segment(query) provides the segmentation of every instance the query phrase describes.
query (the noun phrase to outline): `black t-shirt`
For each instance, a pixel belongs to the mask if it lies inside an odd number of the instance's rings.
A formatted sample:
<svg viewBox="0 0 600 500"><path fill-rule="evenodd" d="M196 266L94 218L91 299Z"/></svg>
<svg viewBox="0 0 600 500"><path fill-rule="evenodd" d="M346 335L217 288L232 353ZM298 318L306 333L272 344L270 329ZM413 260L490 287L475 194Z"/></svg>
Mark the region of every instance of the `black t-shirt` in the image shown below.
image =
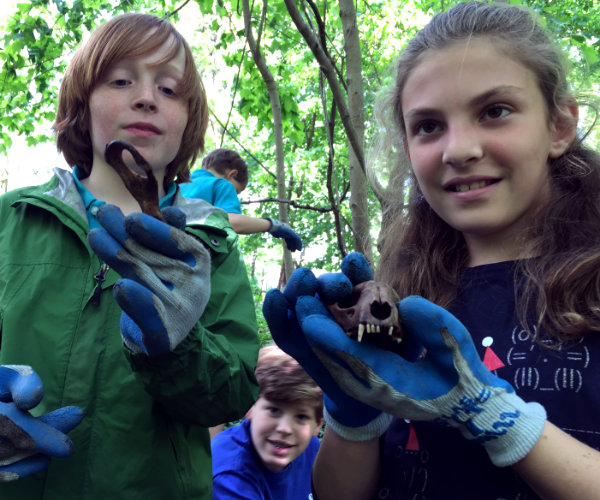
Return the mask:
<svg viewBox="0 0 600 500"><path fill-rule="evenodd" d="M535 343L519 325L515 310L514 277L514 262L503 262L465 269L461 277L460 293L450 309L468 329L481 358L494 374L512 384L519 396L526 402L536 401L544 406L548 415L548 420L576 438L600 451L600 370L594 364L600 362L600 334L590 333L584 340L573 345L558 346L554 349L546 349ZM382 439L382 471L380 485L375 499L446 500L526 500L538 498L510 467L499 468L492 465L483 446L466 440L457 430L426 422L407 422L397 418Z"/></svg>

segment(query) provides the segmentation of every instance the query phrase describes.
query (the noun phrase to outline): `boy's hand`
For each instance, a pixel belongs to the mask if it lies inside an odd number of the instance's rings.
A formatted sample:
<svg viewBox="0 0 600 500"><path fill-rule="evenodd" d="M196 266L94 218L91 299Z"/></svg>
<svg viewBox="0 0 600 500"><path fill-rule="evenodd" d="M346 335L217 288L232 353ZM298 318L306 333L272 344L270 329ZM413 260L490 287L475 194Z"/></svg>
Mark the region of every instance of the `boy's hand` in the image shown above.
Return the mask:
<svg viewBox="0 0 600 500"><path fill-rule="evenodd" d="M62 457L70 455L73 451L73 444L65 434L78 425L84 415L83 411L76 407L64 407L37 418L33 417L28 410L34 407L41 401L43 394L43 386L39 377L29 366L19 365L0 365L0 482L12 481L43 470L48 466L51 456Z"/></svg>
<svg viewBox="0 0 600 500"><path fill-rule="evenodd" d="M121 331L125 345L133 352L156 356L172 351L189 333L202 315L210 296L210 254L200 241L185 232L185 217L182 211L172 206L161 211L168 224L142 213L135 213L125 217L117 206L103 205L97 213L98 220L104 229L94 229L89 232L88 239L93 250L123 277L114 286L113 293L123 312L121 319Z"/></svg>
<svg viewBox="0 0 600 500"><path fill-rule="evenodd" d="M271 226L268 232L275 237L279 238L283 238L286 244L287 248L291 251L302 250L302 243L301 239L292 229L287 223L283 223L278 220L271 218L265 218L271 222Z"/></svg>
<svg viewBox="0 0 600 500"><path fill-rule="evenodd" d="M391 416L359 401L345 393L316 354L303 333L303 322L306 317L316 318L318 324L314 327L321 331L335 330L338 335L347 336L333 320L323 304L315 294L325 287L348 291L347 284L332 284L332 280L321 284L309 269L300 268L293 273L283 293L276 289L272 289L267 293L263 306L263 313L271 332L273 338L279 347L297 360L325 393L325 418L327 425L343 438L354 441L363 441L377 437L384 433L391 421ZM329 290L329 296L336 293Z"/></svg>

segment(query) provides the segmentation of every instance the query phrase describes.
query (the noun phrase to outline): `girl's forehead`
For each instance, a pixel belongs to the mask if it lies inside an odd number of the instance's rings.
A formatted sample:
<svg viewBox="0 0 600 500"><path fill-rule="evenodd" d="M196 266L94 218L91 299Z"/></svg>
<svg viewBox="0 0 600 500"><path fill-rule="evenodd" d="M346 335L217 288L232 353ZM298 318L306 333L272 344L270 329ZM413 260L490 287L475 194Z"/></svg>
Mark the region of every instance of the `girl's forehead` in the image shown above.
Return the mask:
<svg viewBox="0 0 600 500"><path fill-rule="evenodd" d="M476 94L496 86L513 86L517 87L528 86L536 82L534 73L509 53L506 47L488 38L474 38L474 39L455 41L440 49L428 49L421 54L418 61L406 78L402 94L403 108L411 101L420 100L426 101L436 98L436 93L441 90L455 94Z"/></svg>

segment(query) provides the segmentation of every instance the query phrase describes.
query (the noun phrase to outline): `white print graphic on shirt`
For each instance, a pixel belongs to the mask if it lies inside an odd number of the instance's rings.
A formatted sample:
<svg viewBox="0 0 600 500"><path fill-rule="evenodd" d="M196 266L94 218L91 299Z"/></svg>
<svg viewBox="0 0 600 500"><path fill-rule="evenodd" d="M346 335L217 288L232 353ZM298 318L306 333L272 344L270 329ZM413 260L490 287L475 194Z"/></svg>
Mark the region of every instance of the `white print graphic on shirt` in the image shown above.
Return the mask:
<svg viewBox="0 0 600 500"><path fill-rule="evenodd" d="M517 390L526 387L531 390L548 391L568 391L579 392L583 384L582 369L586 368L590 362L589 350L581 341L569 346L565 352L563 344L551 341L543 341L553 349L543 350L530 338L529 334L520 327L516 327L512 333L512 340L513 346L509 350L507 356L507 364L517 367L512 382ZM565 365L555 369L553 373L545 374L544 378L536 365L542 366L557 354L562 355Z"/></svg>

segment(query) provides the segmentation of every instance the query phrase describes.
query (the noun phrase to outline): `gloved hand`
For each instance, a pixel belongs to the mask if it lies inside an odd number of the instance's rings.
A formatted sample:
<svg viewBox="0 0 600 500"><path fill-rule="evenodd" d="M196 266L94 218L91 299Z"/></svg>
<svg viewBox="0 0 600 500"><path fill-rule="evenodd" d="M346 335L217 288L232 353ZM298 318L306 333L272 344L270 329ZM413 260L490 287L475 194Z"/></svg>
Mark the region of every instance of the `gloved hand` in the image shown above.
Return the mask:
<svg viewBox="0 0 600 500"><path fill-rule="evenodd" d="M319 281L309 269L299 268L292 275L283 293L277 289L272 289L266 294L263 306L263 313L275 342L282 349L298 361L310 376L314 379L324 392L324 416L328 426L343 438L354 441L363 441L377 437L383 434L391 422L391 416L361 402L346 394L313 351L302 331L299 324L306 316L320 318L322 328L326 329L337 325L330 317L322 302L314 295L325 287L329 290L327 294L330 299L351 292L352 286L348 278L340 274L340 281L333 279L331 275ZM365 269L358 269L357 274L364 273ZM366 270L370 276L368 264Z"/></svg>
<svg viewBox="0 0 600 500"><path fill-rule="evenodd" d="M124 343L133 352L155 356L171 352L187 336L202 315L210 296L210 254L200 241L185 232L185 216L182 211L174 207L163 209L162 213L168 224L142 213L136 213L124 217L120 209L113 205L102 205L97 214L97 219L104 229L92 229L88 234L88 240L93 250L123 277L114 285L113 294L123 311L121 318L121 331Z"/></svg>
<svg viewBox="0 0 600 500"><path fill-rule="evenodd" d="M449 312L423 298L413 296L400 301L398 307L405 338L415 340L427 349L424 359L412 362L392 352L351 339L325 315L317 311L301 319L302 330L308 342L333 380L349 395L367 404L399 417L413 420L436 421L459 429L466 438L483 444L493 463L499 467L516 463L528 453L540 437L546 418L544 407L536 403L526 403L517 395L510 384L492 374L481 362L467 329Z"/></svg>
<svg viewBox="0 0 600 500"><path fill-rule="evenodd" d="M39 377L29 366L19 365L0 365L0 482L13 481L45 469L49 464L51 456L65 457L73 453L73 444L65 434L79 424L84 415L82 410L74 406L64 407L36 418L27 411L39 404L43 396L43 386Z"/></svg>
<svg viewBox="0 0 600 500"><path fill-rule="evenodd" d="M302 242L299 236L292 229L288 224L275 219L268 217L270 218L265 218L271 222L271 226L268 232L275 237L279 238L283 238L285 242L288 249L293 252L294 251L302 249Z"/></svg>

